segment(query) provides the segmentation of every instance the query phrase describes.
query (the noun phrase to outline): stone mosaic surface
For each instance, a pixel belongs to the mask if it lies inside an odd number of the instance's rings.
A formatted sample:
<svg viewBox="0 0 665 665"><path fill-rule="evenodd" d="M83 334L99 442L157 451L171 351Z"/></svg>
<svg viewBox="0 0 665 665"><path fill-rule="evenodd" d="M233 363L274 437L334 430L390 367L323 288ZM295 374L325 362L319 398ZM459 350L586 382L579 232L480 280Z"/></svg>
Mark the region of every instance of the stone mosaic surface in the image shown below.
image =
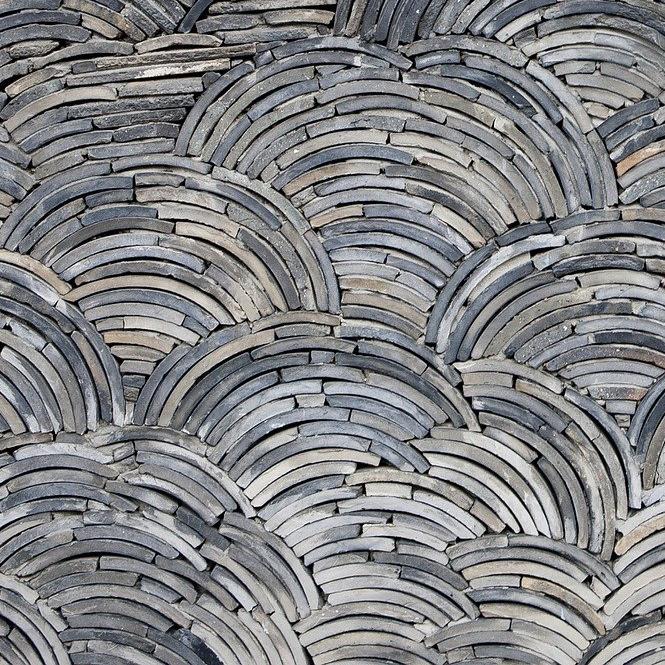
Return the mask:
<svg viewBox="0 0 665 665"><path fill-rule="evenodd" d="M0 665L658 665L665 656L665 4L650 0L0 0Z"/></svg>

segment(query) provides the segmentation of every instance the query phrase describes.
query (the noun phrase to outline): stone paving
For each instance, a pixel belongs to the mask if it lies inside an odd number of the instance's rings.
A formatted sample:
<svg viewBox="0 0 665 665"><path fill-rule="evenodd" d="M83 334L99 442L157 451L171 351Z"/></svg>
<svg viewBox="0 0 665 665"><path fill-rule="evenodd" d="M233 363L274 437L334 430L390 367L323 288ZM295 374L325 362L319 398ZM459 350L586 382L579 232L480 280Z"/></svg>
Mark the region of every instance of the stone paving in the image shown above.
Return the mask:
<svg viewBox="0 0 665 665"><path fill-rule="evenodd" d="M0 665L659 665L665 661L665 3L647 0L0 0Z"/></svg>

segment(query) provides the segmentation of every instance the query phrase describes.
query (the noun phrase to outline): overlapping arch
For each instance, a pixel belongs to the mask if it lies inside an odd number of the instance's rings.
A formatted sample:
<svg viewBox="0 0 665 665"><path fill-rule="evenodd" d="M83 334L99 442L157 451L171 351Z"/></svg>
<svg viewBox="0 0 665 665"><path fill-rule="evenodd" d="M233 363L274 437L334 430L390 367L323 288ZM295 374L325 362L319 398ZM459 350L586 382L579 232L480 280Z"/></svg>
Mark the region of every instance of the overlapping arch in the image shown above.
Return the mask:
<svg viewBox="0 0 665 665"><path fill-rule="evenodd" d="M0 12L0 665L442 665L450 664L654 665L662 660L665 589L665 302L663 296L665 12L656 0L241 0L5 0Z"/></svg>

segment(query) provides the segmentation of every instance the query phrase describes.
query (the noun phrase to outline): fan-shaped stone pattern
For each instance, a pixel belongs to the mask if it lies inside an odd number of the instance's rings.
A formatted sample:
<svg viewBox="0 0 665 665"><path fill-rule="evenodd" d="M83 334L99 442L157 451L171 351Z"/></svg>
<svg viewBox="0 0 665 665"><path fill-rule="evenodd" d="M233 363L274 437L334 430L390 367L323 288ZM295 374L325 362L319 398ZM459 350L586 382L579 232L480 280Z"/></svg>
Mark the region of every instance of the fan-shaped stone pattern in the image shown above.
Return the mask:
<svg viewBox="0 0 665 665"><path fill-rule="evenodd" d="M665 9L653 0L0 0L0 665L447 665L451 664L652 665L663 662L665 582Z"/></svg>
<svg viewBox="0 0 665 665"><path fill-rule="evenodd" d="M444 291L445 297L435 308L428 333L449 362L504 356L558 375L598 401L626 429L639 404L664 371L662 363L663 337L660 297L661 271L659 267L661 211L623 208L576 215L532 228L531 236L509 243L512 232L496 239L495 252L483 255L485 248L476 251L477 266L471 273L453 276ZM631 233L624 231L630 222Z"/></svg>

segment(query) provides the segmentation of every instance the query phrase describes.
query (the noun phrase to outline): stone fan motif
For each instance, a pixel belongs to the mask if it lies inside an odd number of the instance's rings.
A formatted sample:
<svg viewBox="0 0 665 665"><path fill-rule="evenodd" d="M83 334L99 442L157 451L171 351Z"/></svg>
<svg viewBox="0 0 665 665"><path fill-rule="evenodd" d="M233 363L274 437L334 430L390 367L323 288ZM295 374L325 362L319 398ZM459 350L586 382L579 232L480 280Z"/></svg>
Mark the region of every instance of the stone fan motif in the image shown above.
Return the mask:
<svg viewBox="0 0 665 665"><path fill-rule="evenodd" d="M659 665L665 657L665 4L645 0L0 0L0 665Z"/></svg>

